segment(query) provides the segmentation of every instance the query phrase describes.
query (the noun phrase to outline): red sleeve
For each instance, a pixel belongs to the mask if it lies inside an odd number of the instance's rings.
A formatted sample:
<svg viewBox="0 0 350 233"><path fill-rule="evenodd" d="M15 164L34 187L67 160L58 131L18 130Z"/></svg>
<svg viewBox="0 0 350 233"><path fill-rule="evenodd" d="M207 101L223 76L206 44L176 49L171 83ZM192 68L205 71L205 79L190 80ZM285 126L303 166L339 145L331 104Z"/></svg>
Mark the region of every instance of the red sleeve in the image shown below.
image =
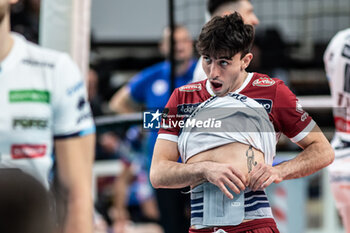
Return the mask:
<svg viewBox="0 0 350 233"><path fill-rule="evenodd" d="M299 135L301 132L305 131L312 121L312 119L307 112L304 111L299 103L297 98L283 82L279 82L277 87L276 92L274 109L273 110L274 120L278 130L285 134L288 137L292 139ZM294 140L299 141L298 138Z"/></svg>
<svg viewBox="0 0 350 233"><path fill-rule="evenodd" d="M175 89L172 94L165 107L162 114L161 119L161 127L158 132L158 134L170 134L175 136L179 136L180 128L178 122L181 120L177 114L178 97L179 93L178 89Z"/></svg>

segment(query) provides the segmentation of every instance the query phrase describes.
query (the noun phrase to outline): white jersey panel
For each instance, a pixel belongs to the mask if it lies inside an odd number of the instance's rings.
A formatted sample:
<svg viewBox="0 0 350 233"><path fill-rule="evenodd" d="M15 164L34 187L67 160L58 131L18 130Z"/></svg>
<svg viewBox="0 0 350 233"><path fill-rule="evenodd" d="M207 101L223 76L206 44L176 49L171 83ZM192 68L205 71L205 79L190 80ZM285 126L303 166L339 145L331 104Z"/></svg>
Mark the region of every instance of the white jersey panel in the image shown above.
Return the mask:
<svg viewBox="0 0 350 233"><path fill-rule="evenodd" d="M335 35L329 44L325 52L324 56L324 60L327 78L329 79L332 96L334 118L337 132L342 139L350 141L350 28L339 32Z"/></svg>
<svg viewBox="0 0 350 233"><path fill-rule="evenodd" d="M262 106L254 100L240 94L231 93L224 97L213 97L202 103L197 108L186 121L178 139L178 146L183 162L199 153L219 146L234 142L239 142L250 145L264 153L266 163L271 165L275 155L276 139L275 131L266 111ZM196 122L207 122L208 128L202 127L203 124L196 124Z"/></svg>
<svg viewBox="0 0 350 233"><path fill-rule="evenodd" d="M67 55L51 50L42 48L25 40L22 36L13 33L14 44L10 53L0 65L0 105L3 110L0 115L0 167L17 167L33 175L41 181L48 187L48 175L52 165L53 137L66 137L83 135L94 131L94 125L89 105L86 98L86 89L81 76L77 68Z"/></svg>

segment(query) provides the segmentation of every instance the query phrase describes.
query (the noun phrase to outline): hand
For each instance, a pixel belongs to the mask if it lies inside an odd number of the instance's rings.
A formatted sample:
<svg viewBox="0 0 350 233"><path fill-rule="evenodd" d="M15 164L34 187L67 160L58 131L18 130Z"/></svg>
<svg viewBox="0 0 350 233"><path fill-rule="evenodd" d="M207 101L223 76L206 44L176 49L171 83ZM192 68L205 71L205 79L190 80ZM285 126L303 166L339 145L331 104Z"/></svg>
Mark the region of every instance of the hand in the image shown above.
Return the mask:
<svg viewBox="0 0 350 233"><path fill-rule="evenodd" d="M227 187L237 194L238 194L246 188L246 182L247 182L246 178L240 170L234 168L232 165L213 162L209 162L205 168L204 171L205 176L206 180L220 188L220 189L228 198L233 199L233 195L228 191Z"/></svg>
<svg viewBox="0 0 350 233"><path fill-rule="evenodd" d="M129 213L126 209L122 208L118 209L119 208L114 208L112 212L113 220L113 233L124 233L126 232L126 228L128 224L130 218Z"/></svg>
<svg viewBox="0 0 350 233"><path fill-rule="evenodd" d="M272 165L265 164L259 163L261 164L257 164L249 174L248 177L248 186L251 190L255 191L259 189L263 189L270 185L272 183L280 183L283 179L280 174L279 170L275 167L270 166Z"/></svg>

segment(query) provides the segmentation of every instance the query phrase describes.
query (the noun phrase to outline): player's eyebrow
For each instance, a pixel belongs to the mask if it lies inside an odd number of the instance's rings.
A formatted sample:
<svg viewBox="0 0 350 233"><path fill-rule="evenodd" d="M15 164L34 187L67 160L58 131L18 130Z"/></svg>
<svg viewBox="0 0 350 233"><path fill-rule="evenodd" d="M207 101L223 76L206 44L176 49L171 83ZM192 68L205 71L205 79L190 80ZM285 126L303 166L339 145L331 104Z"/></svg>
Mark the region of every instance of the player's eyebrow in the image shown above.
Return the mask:
<svg viewBox="0 0 350 233"><path fill-rule="evenodd" d="M232 57L223 56L218 58L217 59L233 60L232 59Z"/></svg>

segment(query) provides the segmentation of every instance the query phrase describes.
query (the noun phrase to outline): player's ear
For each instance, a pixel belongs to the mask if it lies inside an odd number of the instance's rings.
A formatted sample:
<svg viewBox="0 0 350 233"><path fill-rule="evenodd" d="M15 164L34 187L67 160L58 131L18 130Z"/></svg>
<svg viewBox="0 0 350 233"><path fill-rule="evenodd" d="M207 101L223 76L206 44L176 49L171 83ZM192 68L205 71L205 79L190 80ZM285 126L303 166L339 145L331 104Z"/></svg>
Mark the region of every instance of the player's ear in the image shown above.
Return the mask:
<svg viewBox="0 0 350 233"><path fill-rule="evenodd" d="M251 53L247 53L241 60L241 70L245 70L249 65L251 61L253 58L253 54Z"/></svg>

